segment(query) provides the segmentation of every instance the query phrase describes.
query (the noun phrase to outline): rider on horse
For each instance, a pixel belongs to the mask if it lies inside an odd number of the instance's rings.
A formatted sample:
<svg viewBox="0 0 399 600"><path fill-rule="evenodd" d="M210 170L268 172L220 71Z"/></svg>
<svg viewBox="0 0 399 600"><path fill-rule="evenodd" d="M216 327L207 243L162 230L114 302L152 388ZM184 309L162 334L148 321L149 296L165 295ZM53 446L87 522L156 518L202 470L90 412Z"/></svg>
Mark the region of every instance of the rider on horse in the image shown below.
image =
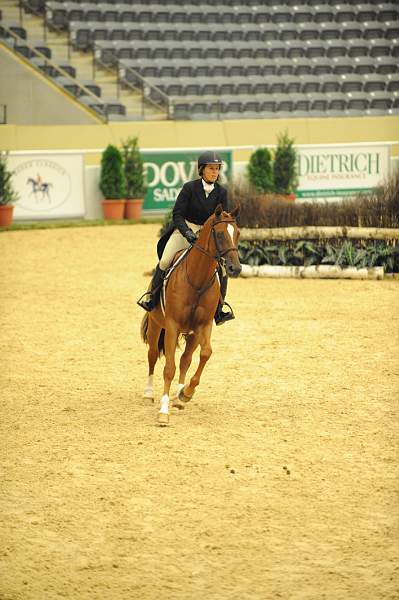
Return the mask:
<svg viewBox="0 0 399 600"><path fill-rule="evenodd" d="M198 170L200 178L184 184L176 200L173 210L173 219L171 224L158 242L157 247L159 262L155 270L151 284L151 290L144 295L150 295L148 300L139 299L138 304L147 311L151 311L158 304L164 276L166 271L171 264L175 255L178 251L186 249L191 245L195 244L199 232L202 226L215 210L218 204L222 204L223 210L228 211L227 191L218 183L219 175L223 160L213 151L206 151L198 157ZM231 309L227 312L223 311L224 301L227 289L227 274L219 271L221 297L215 315L216 326L235 318Z"/></svg>

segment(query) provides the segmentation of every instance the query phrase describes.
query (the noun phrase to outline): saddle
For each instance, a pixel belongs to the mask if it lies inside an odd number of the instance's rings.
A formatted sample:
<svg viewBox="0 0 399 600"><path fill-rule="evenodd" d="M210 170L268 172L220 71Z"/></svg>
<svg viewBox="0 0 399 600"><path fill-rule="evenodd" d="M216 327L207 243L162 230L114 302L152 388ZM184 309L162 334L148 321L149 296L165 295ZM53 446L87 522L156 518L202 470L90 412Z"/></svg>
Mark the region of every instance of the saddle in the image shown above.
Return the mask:
<svg viewBox="0 0 399 600"><path fill-rule="evenodd" d="M173 259L171 264L165 273L161 289L160 300L160 305L163 313L165 313L165 303L166 289L169 279L171 275L174 271L184 260L191 249L191 247L184 250L181 250L176 253Z"/></svg>

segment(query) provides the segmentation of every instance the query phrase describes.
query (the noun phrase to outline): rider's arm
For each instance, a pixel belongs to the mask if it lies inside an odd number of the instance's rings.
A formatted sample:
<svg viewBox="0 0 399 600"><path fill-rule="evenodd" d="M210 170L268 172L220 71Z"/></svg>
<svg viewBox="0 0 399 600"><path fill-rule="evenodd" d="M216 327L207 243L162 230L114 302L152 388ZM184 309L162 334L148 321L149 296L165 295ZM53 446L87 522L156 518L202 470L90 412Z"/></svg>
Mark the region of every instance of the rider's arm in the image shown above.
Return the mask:
<svg viewBox="0 0 399 600"><path fill-rule="evenodd" d="M189 202L191 197L191 192L187 184L184 184L176 200L173 210L173 220L174 224L179 230L185 238L187 231L191 230L190 229L185 220L188 209Z"/></svg>
<svg viewBox="0 0 399 600"><path fill-rule="evenodd" d="M230 208L229 203L230 205L228 198L227 191L225 188L221 188L221 195L222 193L221 200L222 206L224 211L229 212Z"/></svg>

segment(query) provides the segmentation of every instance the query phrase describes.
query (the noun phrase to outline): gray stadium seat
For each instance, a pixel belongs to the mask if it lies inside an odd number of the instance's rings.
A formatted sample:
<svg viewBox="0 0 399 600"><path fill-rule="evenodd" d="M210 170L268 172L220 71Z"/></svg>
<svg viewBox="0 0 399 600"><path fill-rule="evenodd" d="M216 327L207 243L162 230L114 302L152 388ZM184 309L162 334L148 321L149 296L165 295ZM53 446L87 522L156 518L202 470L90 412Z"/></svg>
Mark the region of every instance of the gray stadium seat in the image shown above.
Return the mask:
<svg viewBox="0 0 399 600"><path fill-rule="evenodd" d="M373 40L368 40L369 44L371 45L369 53L370 57L374 58L384 56L396 55L394 53L395 46L393 49L392 47L392 41L384 39L375 39Z"/></svg>
<svg viewBox="0 0 399 600"><path fill-rule="evenodd" d="M300 91L307 94L312 93L316 93L320 90L322 82L322 78L318 75L308 75L300 77Z"/></svg>
<svg viewBox="0 0 399 600"><path fill-rule="evenodd" d="M321 4L316 0L315 1L315 5L317 5L317 10L314 16L314 23L332 23L335 19L335 12L333 8L327 3Z"/></svg>
<svg viewBox="0 0 399 600"><path fill-rule="evenodd" d="M347 22L343 22L339 24L341 32L341 38L344 40L350 40L359 39L364 38L365 26L357 21L349 21Z"/></svg>
<svg viewBox="0 0 399 600"><path fill-rule="evenodd" d="M330 111L345 111L345 110L347 106L347 99L346 95L338 93L331 93L328 97L328 106L327 110Z"/></svg>
<svg viewBox="0 0 399 600"><path fill-rule="evenodd" d="M364 75L365 74L374 73L375 69L376 69L375 62L368 57L356 57L352 64L353 64L355 73Z"/></svg>
<svg viewBox="0 0 399 600"><path fill-rule="evenodd" d="M369 106L369 101L367 96L363 93L355 92L348 93L347 108L348 111L361 111L365 112Z"/></svg>
<svg viewBox="0 0 399 600"><path fill-rule="evenodd" d="M376 109L388 112L392 108L393 102L393 98L383 92L372 92L370 95L370 100L369 109Z"/></svg>
<svg viewBox="0 0 399 600"><path fill-rule="evenodd" d="M293 12L293 23L308 23L312 22L317 11L316 9L310 6L306 5L301 5L300 3L296 3L292 8Z"/></svg>
<svg viewBox="0 0 399 600"><path fill-rule="evenodd" d="M384 91L388 83L386 75L372 74L367 74L363 76L364 82L363 88L366 93L370 92L379 91Z"/></svg>
<svg viewBox="0 0 399 600"><path fill-rule="evenodd" d="M346 93L353 92L361 92L363 88L363 84L364 78L360 75L350 74L348 75L344 75L340 77L341 84L340 88L342 92Z"/></svg>
<svg viewBox="0 0 399 600"><path fill-rule="evenodd" d="M387 87L385 88L390 92L399 92L399 76L398 74L388 75ZM377 90L372 90L375 91Z"/></svg>
<svg viewBox="0 0 399 600"><path fill-rule="evenodd" d="M330 59L323 57L315 57L312 61L312 75L316 76L332 74L334 66L334 61Z"/></svg>
<svg viewBox="0 0 399 600"><path fill-rule="evenodd" d="M370 41L356 40L347 40L348 48L347 55L352 58L363 56L368 56L370 48Z"/></svg>
<svg viewBox="0 0 399 600"><path fill-rule="evenodd" d="M301 23L297 25L299 33L299 39L303 41L308 41L315 40L319 39L320 35L320 28L317 24L313 23Z"/></svg>
<svg viewBox="0 0 399 600"><path fill-rule="evenodd" d="M335 11L335 21L338 23L343 23L356 20L356 9L350 4L339 4L338 6L334 7Z"/></svg>
<svg viewBox="0 0 399 600"><path fill-rule="evenodd" d="M359 6L356 17L358 21L362 23L366 23L376 21L378 12L377 11L377 7L375 4L365 3L361 3Z"/></svg>
<svg viewBox="0 0 399 600"><path fill-rule="evenodd" d="M326 94L332 94L337 93L340 91L340 87L341 85L339 79L335 76L325 76L322 80L321 87L321 91Z"/></svg>
<svg viewBox="0 0 399 600"><path fill-rule="evenodd" d="M319 27L320 35L320 40L336 40L341 38L341 34L342 30L338 25L333 22L323 23L314 24Z"/></svg>
<svg viewBox="0 0 399 600"><path fill-rule="evenodd" d="M399 18L399 11L398 7L396 3L387 3L383 4L378 4L378 11L377 20L381 22L397 21Z"/></svg>
<svg viewBox="0 0 399 600"><path fill-rule="evenodd" d="M385 37L385 29L383 25L379 23L372 22L368 22L363 24L363 38L367 40L381 38Z"/></svg>
<svg viewBox="0 0 399 600"><path fill-rule="evenodd" d="M328 99L326 95L321 93L315 93L310 95L310 110L313 112L326 112L328 108Z"/></svg>
<svg viewBox="0 0 399 600"><path fill-rule="evenodd" d="M81 94L81 90L79 85L77 81L76 80L74 81L64 77L63 77L58 76L54 78L54 80L57 84L58 85L71 94L76 97L80 96Z"/></svg>

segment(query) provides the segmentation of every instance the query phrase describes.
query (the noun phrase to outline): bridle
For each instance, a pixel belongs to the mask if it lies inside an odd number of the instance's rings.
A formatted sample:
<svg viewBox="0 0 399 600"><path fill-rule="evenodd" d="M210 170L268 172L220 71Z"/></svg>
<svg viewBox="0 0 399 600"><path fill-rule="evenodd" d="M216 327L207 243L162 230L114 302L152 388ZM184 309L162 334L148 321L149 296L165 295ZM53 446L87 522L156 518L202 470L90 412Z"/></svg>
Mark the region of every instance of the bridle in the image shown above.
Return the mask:
<svg viewBox="0 0 399 600"><path fill-rule="evenodd" d="M200 246L196 243L192 243L192 248L195 248L203 254L216 261L220 269L224 269L226 264L225 256L231 252L238 252L238 247L234 245L234 244L223 250L221 250L218 244L215 228L219 223L236 223L235 219L215 219L211 225L211 229L214 240L217 253L215 256ZM190 285L197 293L197 303L204 292L210 288L215 280L217 271L215 270L210 279L202 287L198 288L195 285L190 279L187 268L187 261L185 261L186 269L186 274L187 280ZM194 304L192 311L195 310L196 304Z"/></svg>
<svg viewBox="0 0 399 600"><path fill-rule="evenodd" d="M233 244L229 247L221 251L220 246L219 247L215 227L221 223L236 223L235 219L217 219L219 220L214 220L211 226L211 229L217 253L215 256L200 246L196 243L192 244L192 246L210 258L216 260L218 264L225 265L225 255L229 253L234 251L238 253L238 247Z"/></svg>

